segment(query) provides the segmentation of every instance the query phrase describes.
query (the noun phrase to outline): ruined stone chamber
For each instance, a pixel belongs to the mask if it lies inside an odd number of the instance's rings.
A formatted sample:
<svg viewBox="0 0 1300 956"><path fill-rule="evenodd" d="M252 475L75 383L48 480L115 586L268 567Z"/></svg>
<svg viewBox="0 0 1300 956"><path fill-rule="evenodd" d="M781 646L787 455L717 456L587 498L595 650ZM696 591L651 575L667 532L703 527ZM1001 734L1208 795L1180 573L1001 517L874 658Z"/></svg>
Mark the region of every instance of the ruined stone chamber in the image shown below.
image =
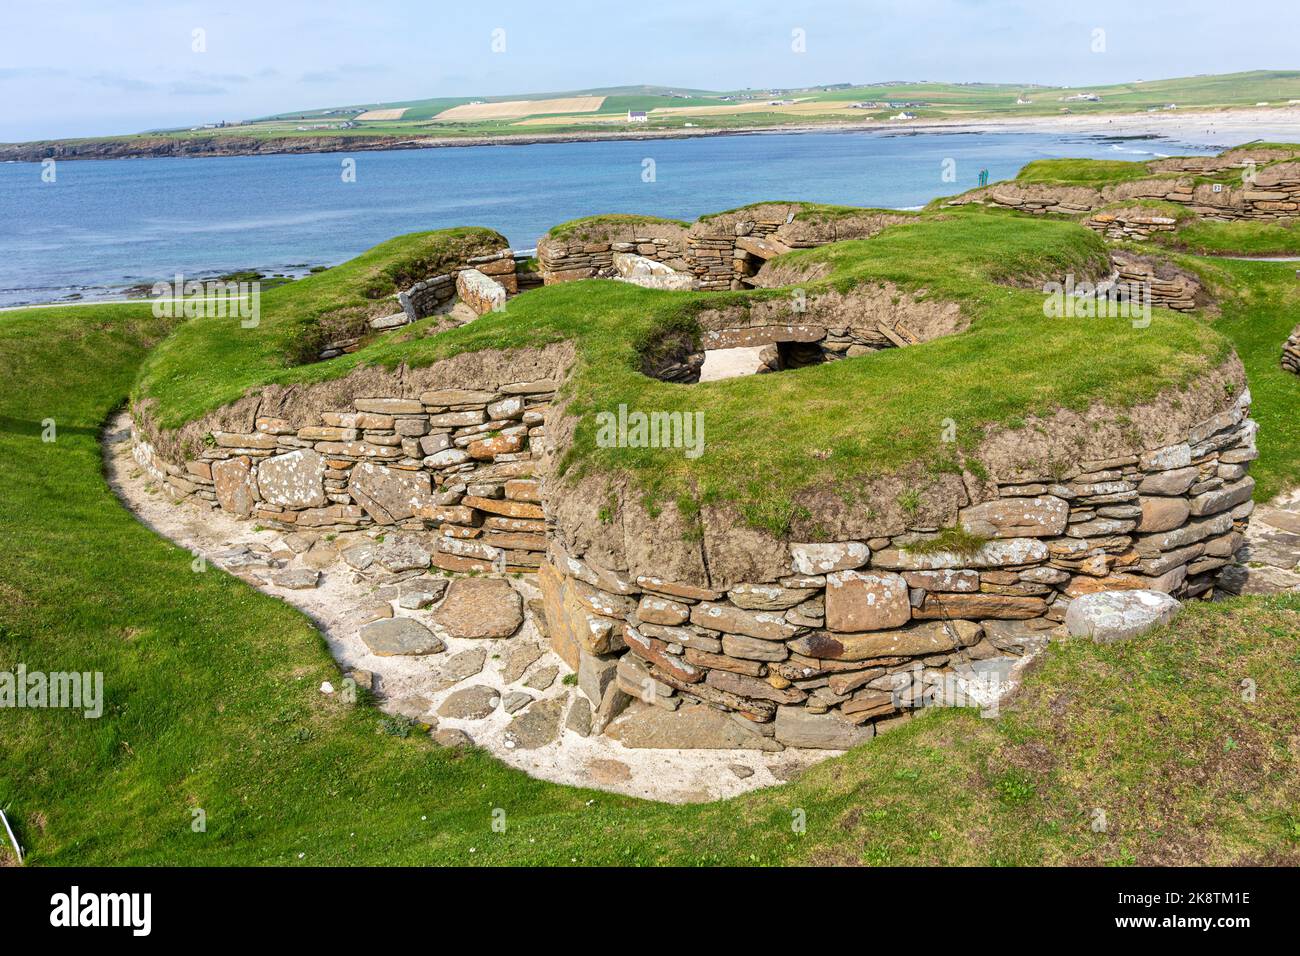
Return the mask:
<svg viewBox="0 0 1300 956"><path fill-rule="evenodd" d="M419 538L434 567L450 573L534 573L542 595L539 624L591 703L599 730L634 698L671 711L687 701L727 712L744 728L788 746L845 749L909 718L945 684L1002 676L1057 635L1072 600L1097 591L1150 589L1182 599L1207 598L1240 545L1251 512L1256 429L1241 364L1233 355L1184 387L1118 410L1099 397L1087 411L1061 410L1013 429L989 427L969 460L918 483L919 468L874 476L856 505L830 495L805 501L806 516L784 537L750 526L734 503L704 503L690 516L672 502L651 510L628 474L570 474L561 467L580 427L571 387L582 365L579 343L565 341L527 349L473 351L417 368L363 366L330 382L265 386L170 433L154 427L148 406L134 408L136 461L174 491L253 522L342 533L393 531ZM911 216L873 212L800 219L804 207L772 204L711 217L689 227L654 221L606 223L543 241L537 253L544 283L601 277L619 254L637 255L692 277L696 288L755 292L709 299L695 314L699 328L687 351L759 346L814 348L816 361L835 361L959 334L971 323L959 304L879 281L844 289L822 283L805 302L788 289L823 276L775 258L793 248L868 237ZM1166 305L1190 307L1196 299L1180 275L1132 257L1113 268L1172 283ZM679 383L691 383L692 355L675 355L640 372ZM482 282L459 273L462 295L483 293ZM509 274L503 252L487 264Z"/></svg>
<svg viewBox="0 0 1300 956"><path fill-rule="evenodd" d="M231 514L287 528L336 531L399 530L422 538L436 568L451 572L535 572L543 595L545 632L605 722L633 697L668 708L694 700L729 712L786 745L844 749L909 716L925 701L911 700L950 675L967 678L1045 646L1073 598L1104 589L1155 589L1183 599L1208 595L1239 545L1250 512L1255 429L1238 367L1225 374L1231 397L1219 381L1160 406L1162 445L1113 448L1110 457L1069 460L1052 455L1080 444L1096 448L1097 421L1083 415L1052 422L1042 458L1053 460L1050 474L1017 467L984 480L954 475L926 506L926 524L915 527L897 513L840 515L839 525L856 533L820 541L781 540L746 526L731 509L704 509L702 538L684 535L684 518L671 506L652 518L629 486L621 486L615 514L598 516L591 489L550 478L553 461L563 452L546 437L573 431L555 397L573 356L565 345L522 356L466 356L400 376L370 371L328 384L265 389L189 428L205 430L196 455L171 461L137 428L136 460L159 480ZM936 525L968 532L960 547L946 548ZM1004 435L989 440L993 459L1018 440Z"/></svg>

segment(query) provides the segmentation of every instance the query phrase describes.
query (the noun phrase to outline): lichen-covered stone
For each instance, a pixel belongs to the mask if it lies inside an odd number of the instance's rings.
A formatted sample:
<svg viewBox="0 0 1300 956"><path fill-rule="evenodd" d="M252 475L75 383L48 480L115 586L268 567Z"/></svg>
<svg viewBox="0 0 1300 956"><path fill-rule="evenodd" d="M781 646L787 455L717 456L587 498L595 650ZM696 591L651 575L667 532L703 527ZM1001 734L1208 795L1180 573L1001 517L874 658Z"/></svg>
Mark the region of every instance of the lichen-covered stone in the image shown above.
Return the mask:
<svg viewBox="0 0 1300 956"><path fill-rule="evenodd" d="M377 524L392 524L413 517L422 506L426 506L431 492L430 476L427 472L396 469L372 462L360 462L352 469L347 491Z"/></svg>
<svg viewBox="0 0 1300 956"><path fill-rule="evenodd" d="M1072 601L1065 617L1065 623L1072 637L1091 637L1096 643L1109 643L1134 637L1171 620L1181 607L1180 602L1166 594L1148 590L1133 590L1120 592L1110 591L1081 596Z"/></svg>
<svg viewBox="0 0 1300 956"><path fill-rule="evenodd" d="M825 607L826 628L839 632L859 632L898 627L906 623L911 615L907 582L897 573L848 570L827 575Z"/></svg>

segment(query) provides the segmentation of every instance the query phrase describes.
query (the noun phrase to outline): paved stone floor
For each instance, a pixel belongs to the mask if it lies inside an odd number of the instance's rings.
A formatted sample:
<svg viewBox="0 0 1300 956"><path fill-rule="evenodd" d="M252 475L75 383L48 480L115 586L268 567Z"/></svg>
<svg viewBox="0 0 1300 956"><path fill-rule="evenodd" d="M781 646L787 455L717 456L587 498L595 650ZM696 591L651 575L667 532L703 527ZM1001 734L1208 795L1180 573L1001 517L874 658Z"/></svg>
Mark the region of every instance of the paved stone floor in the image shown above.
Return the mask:
<svg viewBox="0 0 1300 956"><path fill-rule="evenodd" d="M1251 517L1245 542L1236 554L1237 564L1223 572L1224 589L1250 595L1268 594L1284 591L1300 591L1300 487L1278 496L1269 503L1257 506Z"/></svg>

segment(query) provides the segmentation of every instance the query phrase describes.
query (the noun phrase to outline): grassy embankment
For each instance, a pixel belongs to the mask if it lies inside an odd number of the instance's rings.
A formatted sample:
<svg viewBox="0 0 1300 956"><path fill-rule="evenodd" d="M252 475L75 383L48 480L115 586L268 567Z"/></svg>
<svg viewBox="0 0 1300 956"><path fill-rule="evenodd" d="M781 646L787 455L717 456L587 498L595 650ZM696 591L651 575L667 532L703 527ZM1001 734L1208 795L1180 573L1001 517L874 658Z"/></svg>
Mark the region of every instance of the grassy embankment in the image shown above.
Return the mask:
<svg viewBox="0 0 1300 956"><path fill-rule="evenodd" d="M318 683L339 677L321 638L304 616L219 571L193 572L190 554L153 535L122 509L102 479L97 430L123 399L150 346L168 330L140 304L10 313L0 320L0 546L8 557L0 569L0 669L102 670L108 707L99 721L50 710L0 710L0 804L16 824L31 865L198 864L817 864L1300 863L1300 717L1300 601L1294 597L1191 606L1173 627L1114 648L1076 642L1054 647L1001 718L985 721L969 711L936 712L776 789L710 805L675 807L537 782L476 751L437 750L426 738L392 736L376 711L319 695ZM1243 700L1238 683L1248 677L1258 684L1254 701ZM193 809L206 811L207 832L192 832ZM57 441L41 441L43 420L57 422ZM491 830L496 807L506 810L506 832ZM806 833L792 832L794 811L806 814Z"/></svg>

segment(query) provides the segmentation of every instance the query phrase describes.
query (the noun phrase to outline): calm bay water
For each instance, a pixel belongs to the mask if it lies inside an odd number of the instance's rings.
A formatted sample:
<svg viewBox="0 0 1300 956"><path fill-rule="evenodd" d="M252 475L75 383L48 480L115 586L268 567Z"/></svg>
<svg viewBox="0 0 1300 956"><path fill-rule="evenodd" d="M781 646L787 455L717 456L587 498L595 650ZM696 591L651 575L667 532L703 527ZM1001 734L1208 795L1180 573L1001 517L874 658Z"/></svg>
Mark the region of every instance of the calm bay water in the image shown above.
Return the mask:
<svg viewBox="0 0 1300 956"><path fill-rule="evenodd" d="M856 132L751 135L637 142L604 142L475 147L355 153L356 182L343 182L342 163L350 154L60 162L54 183L43 182L37 164L0 164L0 307L67 298L105 298L131 285L247 269L298 275L312 265L335 265L398 233L463 225L482 225L500 230L515 248L531 247L550 226L576 217L607 212L632 212L686 219L768 198L903 208L975 187L980 169L989 169L990 181L1010 177L1028 160L1059 157L1137 159L1211 151L1205 147L1155 138L1114 140L1095 136L1016 132L968 132L893 134ZM955 160L956 182L943 180L946 159ZM654 160L654 182L643 182L644 160Z"/></svg>

